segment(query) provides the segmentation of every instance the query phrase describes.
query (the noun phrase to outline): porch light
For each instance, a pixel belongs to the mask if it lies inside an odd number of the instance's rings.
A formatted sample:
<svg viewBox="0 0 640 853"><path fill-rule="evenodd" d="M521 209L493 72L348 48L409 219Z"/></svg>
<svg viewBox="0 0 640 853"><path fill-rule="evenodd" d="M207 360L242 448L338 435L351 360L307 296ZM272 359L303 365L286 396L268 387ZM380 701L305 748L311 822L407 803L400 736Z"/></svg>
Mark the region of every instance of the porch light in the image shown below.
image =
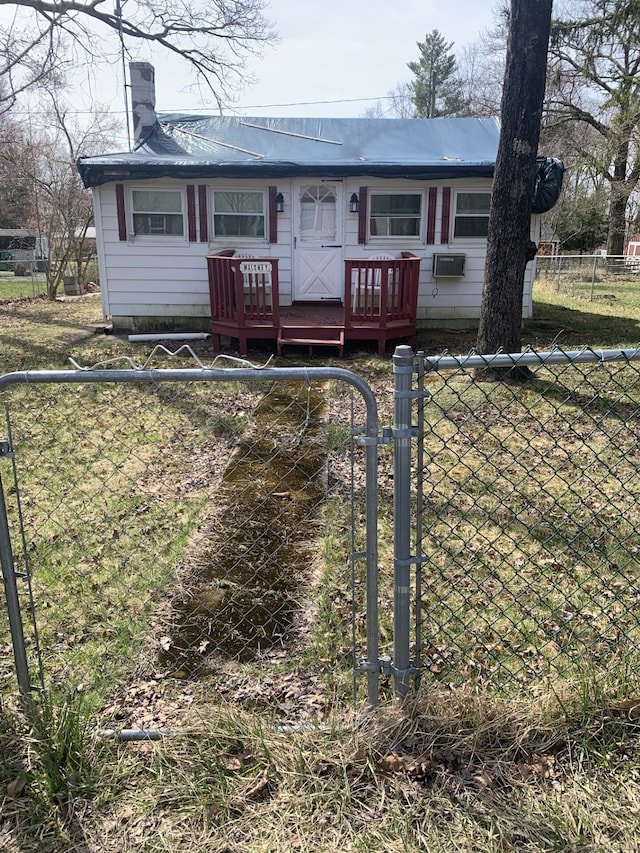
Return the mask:
<svg viewBox="0 0 640 853"><path fill-rule="evenodd" d="M282 192L278 192L275 198L275 207L276 213L282 213L284 210L284 200Z"/></svg>
<svg viewBox="0 0 640 853"><path fill-rule="evenodd" d="M349 208L351 213L357 213L359 210L359 199L358 194L354 192L350 197Z"/></svg>

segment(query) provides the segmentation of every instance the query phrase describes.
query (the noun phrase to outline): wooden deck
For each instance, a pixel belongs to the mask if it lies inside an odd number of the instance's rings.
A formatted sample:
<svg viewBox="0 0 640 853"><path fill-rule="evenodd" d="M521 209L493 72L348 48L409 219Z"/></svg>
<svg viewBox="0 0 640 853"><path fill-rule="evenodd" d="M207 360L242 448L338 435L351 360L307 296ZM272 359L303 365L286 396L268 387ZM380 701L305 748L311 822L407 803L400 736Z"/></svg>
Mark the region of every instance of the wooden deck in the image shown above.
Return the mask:
<svg viewBox="0 0 640 853"><path fill-rule="evenodd" d="M279 306L278 269L277 259L241 258L230 252L207 256L211 309L211 328L214 351L220 351L222 335L238 339L240 354L247 355L249 339L275 340L278 354L288 345L305 346L311 355L316 347L335 347L342 358L345 343L354 340L377 342L378 352L383 355L388 340L407 338L412 342L415 336L419 269L420 259L410 253L403 253L401 258L378 260L348 259L344 261L344 301L302 302L287 306Z"/></svg>

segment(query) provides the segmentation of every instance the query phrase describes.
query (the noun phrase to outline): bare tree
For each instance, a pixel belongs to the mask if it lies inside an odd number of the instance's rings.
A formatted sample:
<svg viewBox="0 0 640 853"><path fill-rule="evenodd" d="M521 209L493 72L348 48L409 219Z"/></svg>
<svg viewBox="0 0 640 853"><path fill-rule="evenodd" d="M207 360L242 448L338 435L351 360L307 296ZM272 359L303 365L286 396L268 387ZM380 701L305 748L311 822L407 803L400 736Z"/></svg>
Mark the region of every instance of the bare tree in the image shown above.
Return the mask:
<svg viewBox="0 0 640 853"><path fill-rule="evenodd" d="M34 210L33 185L22 169L16 169L15 163L25 161L29 154L28 140L21 126L10 119L9 115L0 113L0 228L25 228L32 218Z"/></svg>
<svg viewBox="0 0 640 853"><path fill-rule="evenodd" d="M198 79L205 83L218 100L228 93L231 81L243 72L244 59L275 41L276 35L262 14L267 4L262 0L192 0L178 4L167 0L130 0L126 4L116 0L113 10L102 0L0 0L0 9L4 9L8 22L0 33L0 80L5 102L13 103L17 94L40 83L50 83L56 73L69 67L82 55L89 61L95 60L96 33L113 33L129 45L152 45L184 60Z"/></svg>
<svg viewBox="0 0 640 853"><path fill-rule="evenodd" d="M96 114L82 126L67 116L59 92L53 91L49 93L49 106L40 112L40 127L33 130L22 146L14 146L12 152L3 151L5 167L10 170L16 182L28 189L31 202L27 220L19 223L22 227L31 227L46 235L49 247L49 263L47 271L47 296L54 299L64 278L69 275L83 282L88 262L93 260L93 242L88 237L88 230L93 224L93 211L90 193L84 189L76 167L77 156L104 150L116 129L112 119Z"/></svg>
<svg viewBox="0 0 640 853"><path fill-rule="evenodd" d="M491 117L499 115L502 90L504 79L504 49L494 50L486 46L482 40L463 47L458 60L458 71L464 99L467 104L467 114L476 117Z"/></svg>
<svg viewBox="0 0 640 853"><path fill-rule="evenodd" d="M609 186L609 225L607 247L609 254L618 255L623 253L629 201L638 188L640 176L640 5L636 0L585 0L579 3L571 3L563 18L554 21L550 49L552 76L549 98L549 112L556 123L569 122L575 125L581 138L601 138L589 159Z"/></svg>
<svg viewBox="0 0 640 853"><path fill-rule="evenodd" d="M391 90L389 90L384 98L377 101L363 113L364 117L371 118L414 118L413 92L410 83L399 83Z"/></svg>

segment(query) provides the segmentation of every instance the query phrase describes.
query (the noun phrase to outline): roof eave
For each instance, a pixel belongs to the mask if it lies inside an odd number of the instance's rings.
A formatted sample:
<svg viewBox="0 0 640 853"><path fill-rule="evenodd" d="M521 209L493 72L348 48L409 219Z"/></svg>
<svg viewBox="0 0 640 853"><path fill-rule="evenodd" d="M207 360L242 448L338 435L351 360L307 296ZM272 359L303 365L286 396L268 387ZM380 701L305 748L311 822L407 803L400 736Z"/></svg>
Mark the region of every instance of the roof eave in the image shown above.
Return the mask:
<svg viewBox="0 0 640 853"><path fill-rule="evenodd" d="M403 178L411 180L445 180L470 177L493 178L495 163L490 161L467 162L455 161L416 163L361 162L356 164L350 163L296 163L281 161L257 161L229 162L199 161L183 162L150 160L146 162L129 162L123 157L114 162L101 158L81 158L77 164L85 187L96 187L107 183L158 178L209 179L219 177L239 179L258 178L320 177L327 178L369 177L386 178Z"/></svg>

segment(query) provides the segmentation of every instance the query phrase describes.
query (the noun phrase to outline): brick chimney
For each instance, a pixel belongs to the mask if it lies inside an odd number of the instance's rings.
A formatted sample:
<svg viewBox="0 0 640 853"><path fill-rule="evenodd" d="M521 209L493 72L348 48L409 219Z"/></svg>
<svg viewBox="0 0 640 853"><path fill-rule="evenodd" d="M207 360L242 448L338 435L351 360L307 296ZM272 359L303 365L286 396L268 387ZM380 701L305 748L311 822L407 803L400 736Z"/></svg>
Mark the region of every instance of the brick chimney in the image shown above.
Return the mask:
<svg viewBox="0 0 640 853"><path fill-rule="evenodd" d="M138 146L149 134L156 124L155 101L155 75L154 68L149 62L129 62L131 98L131 105L133 120L134 146Z"/></svg>

